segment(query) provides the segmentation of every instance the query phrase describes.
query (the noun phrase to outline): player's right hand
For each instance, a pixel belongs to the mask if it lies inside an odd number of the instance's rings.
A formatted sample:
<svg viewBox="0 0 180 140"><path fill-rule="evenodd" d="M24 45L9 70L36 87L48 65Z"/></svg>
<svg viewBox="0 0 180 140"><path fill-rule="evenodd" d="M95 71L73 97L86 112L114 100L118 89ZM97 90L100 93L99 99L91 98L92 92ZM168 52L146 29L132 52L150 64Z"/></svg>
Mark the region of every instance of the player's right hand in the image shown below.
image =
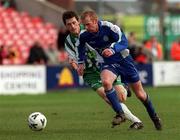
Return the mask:
<svg viewBox="0 0 180 140"><path fill-rule="evenodd" d="M69 63L72 67L73 69L77 70L78 69L78 65L75 60L69 58Z"/></svg>
<svg viewBox="0 0 180 140"><path fill-rule="evenodd" d="M105 57L109 57L113 55L114 53L113 54L112 49L106 48L106 49L102 51L102 55Z"/></svg>

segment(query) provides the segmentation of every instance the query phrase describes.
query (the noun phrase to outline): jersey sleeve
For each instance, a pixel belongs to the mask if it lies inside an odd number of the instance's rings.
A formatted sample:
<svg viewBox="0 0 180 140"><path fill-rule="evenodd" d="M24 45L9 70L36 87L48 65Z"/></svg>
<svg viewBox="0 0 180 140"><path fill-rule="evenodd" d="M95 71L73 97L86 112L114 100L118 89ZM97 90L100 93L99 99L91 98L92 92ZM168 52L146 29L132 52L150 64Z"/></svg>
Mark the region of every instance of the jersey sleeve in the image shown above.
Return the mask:
<svg viewBox="0 0 180 140"><path fill-rule="evenodd" d="M69 36L67 36L67 37L64 44L65 46L65 50L67 53L69 58L72 59L77 62L78 60L77 55L77 51L75 47L74 46L70 40L69 42Z"/></svg>
<svg viewBox="0 0 180 140"><path fill-rule="evenodd" d="M109 28L112 39L114 41L111 45L110 48L115 52L113 53L117 53L120 52L128 47L128 42L124 34L120 28L116 25L115 25L110 22L106 21L102 21L102 25L104 25L108 27Z"/></svg>

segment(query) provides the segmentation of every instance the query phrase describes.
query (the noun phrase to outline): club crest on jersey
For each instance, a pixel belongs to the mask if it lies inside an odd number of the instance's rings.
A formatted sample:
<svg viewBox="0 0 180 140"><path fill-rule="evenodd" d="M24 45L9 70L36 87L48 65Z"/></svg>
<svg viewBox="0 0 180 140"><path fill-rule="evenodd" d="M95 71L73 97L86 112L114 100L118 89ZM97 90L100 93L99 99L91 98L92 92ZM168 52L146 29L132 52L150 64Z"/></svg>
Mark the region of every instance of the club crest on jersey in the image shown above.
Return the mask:
<svg viewBox="0 0 180 140"><path fill-rule="evenodd" d="M108 41L109 39L109 37L105 35L104 37L103 35L103 39L104 41Z"/></svg>

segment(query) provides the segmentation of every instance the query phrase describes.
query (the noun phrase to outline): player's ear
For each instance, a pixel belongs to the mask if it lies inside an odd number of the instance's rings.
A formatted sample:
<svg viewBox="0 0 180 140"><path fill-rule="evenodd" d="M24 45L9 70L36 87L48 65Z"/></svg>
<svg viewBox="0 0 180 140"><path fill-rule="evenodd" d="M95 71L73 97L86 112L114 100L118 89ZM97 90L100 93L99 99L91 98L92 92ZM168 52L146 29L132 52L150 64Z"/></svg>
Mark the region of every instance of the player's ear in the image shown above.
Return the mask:
<svg viewBox="0 0 180 140"><path fill-rule="evenodd" d="M98 20L96 19L92 19L92 21L94 24L98 23Z"/></svg>

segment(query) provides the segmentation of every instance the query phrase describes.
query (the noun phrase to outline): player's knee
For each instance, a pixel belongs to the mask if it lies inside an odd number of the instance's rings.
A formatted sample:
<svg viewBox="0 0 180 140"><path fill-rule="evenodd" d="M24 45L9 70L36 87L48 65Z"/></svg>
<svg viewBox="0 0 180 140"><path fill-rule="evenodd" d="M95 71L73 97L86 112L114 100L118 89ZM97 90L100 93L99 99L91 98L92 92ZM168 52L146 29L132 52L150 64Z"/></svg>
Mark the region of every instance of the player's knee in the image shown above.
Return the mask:
<svg viewBox="0 0 180 140"><path fill-rule="evenodd" d="M103 80L102 83L105 90L109 90L112 89L112 82L109 80Z"/></svg>

